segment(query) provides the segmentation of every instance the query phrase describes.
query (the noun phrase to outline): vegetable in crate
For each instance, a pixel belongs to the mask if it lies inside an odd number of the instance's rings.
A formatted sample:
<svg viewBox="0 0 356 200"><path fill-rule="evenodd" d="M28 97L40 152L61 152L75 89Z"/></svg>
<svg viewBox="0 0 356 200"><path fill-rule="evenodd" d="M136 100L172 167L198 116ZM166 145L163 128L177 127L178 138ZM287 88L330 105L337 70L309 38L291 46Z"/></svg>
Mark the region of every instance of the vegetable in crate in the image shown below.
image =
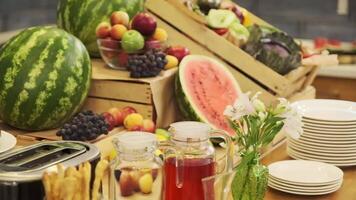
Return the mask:
<svg viewBox="0 0 356 200"><path fill-rule="evenodd" d="M247 42L244 48L245 51L258 60L278 73L284 75L301 65L302 54L301 47L296 43L292 37L283 32L272 30L274 29L264 27L262 26L254 25L249 28L250 32L249 40Z"/></svg>
<svg viewBox="0 0 356 200"><path fill-rule="evenodd" d="M9 125L26 130L41 130L55 128L59 127L73 116L77 112L87 96L89 89L91 77L91 65L89 55L83 44L75 37L61 29L50 26L40 26L26 29L14 37L4 45L0 51L0 118Z"/></svg>
<svg viewBox="0 0 356 200"><path fill-rule="evenodd" d="M77 0L59 0L57 8L57 25L62 28L71 33L80 39L85 45L89 52L93 56L99 56L99 52L96 41L96 37L95 32L97 25L101 22L105 21L109 21L110 15L115 11L120 11L118 10L126 11L130 17L133 17L135 14L144 10L144 0Z"/></svg>

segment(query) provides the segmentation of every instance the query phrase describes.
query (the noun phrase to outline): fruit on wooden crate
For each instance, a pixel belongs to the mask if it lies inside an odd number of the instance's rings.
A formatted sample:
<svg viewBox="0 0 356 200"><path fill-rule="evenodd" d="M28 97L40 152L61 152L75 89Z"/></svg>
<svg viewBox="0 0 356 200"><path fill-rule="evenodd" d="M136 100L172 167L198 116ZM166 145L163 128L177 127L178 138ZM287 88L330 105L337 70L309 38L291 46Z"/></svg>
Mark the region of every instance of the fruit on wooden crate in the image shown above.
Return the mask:
<svg viewBox="0 0 356 200"><path fill-rule="evenodd" d="M196 55L188 55L180 63L176 81L175 90L179 108L183 116L188 120L202 121L210 124L215 128L227 131L233 136L234 132L229 126L223 114L227 105L232 105L241 93L241 90L233 75L231 73L224 65L212 58L206 56Z"/></svg>
<svg viewBox="0 0 356 200"><path fill-rule="evenodd" d="M71 33L80 39L85 45L90 53L90 55L98 57L99 55L99 51L97 45L95 34L95 31L98 24L103 21L109 21L112 13L115 11L125 11L131 17L140 12L144 11L144 0L127 0L113 1L91 0L59 0L57 8L57 25L67 31ZM125 20L122 20L123 17L121 15L118 17L120 22L125 23ZM116 22L115 20L112 21Z"/></svg>
<svg viewBox="0 0 356 200"><path fill-rule="evenodd" d="M106 38L110 36L111 34L111 25L107 22L101 22L96 28L96 37L101 38Z"/></svg>
<svg viewBox="0 0 356 200"><path fill-rule="evenodd" d="M128 53L134 53L138 51L139 50L143 49L145 42L144 37L138 31L134 30L129 30L123 34L121 43L122 47L123 50Z"/></svg>
<svg viewBox="0 0 356 200"><path fill-rule="evenodd" d="M245 16L243 10L244 10L246 9L241 8L232 2L230 1L225 1L221 3L220 8L220 9L224 9L232 11L236 16L239 20L241 24L243 24L245 19Z"/></svg>
<svg viewBox="0 0 356 200"><path fill-rule="evenodd" d="M247 28L241 24L237 21L235 21L229 26L228 30L227 39L234 44L239 47L243 45L248 41L249 35L250 34Z"/></svg>
<svg viewBox="0 0 356 200"><path fill-rule="evenodd" d="M174 45L176 46L172 46L168 48L165 52L167 53L165 54L171 55L177 58L179 62L186 56L190 54L190 50L187 48L183 46L179 45Z"/></svg>
<svg viewBox="0 0 356 200"><path fill-rule="evenodd" d="M67 121L77 112L87 96L91 79L91 64L89 55L82 42L70 34L61 29L51 26L40 26L26 29L14 37L5 44L0 52L0 117L2 121L16 128L27 130L41 130L57 128Z"/></svg>
<svg viewBox="0 0 356 200"><path fill-rule="evenodd" d="M155 131L155 123L150 119L144 119L142 124L143 124L142 126L144 131L154 133Z"/></svg>
<svg viewBox="0 0 356 200"><path fill-rule="evenodd" d="M123 36L127 31L127 30L126 26L125 26L121 24L117 24L113 26L112 27L110 33L111 38L115 40L120 40L124 37Z"/></svg>
<svg viewBox="0 0 356 200"><path fill-rule="evenodd" d="M163 28L159 28L160 27L156 28L156 29L153 35L152 36L153 39L156 40L160 41L162 42L167 41L168 37L168 33Z"/></svg>
<svg viewBox="0 0 356 200"><path fill-rule="evenodd" d="M133 78L137 78L152 77L157 76L164 68L167 63L166 56L166 54L161 51L157 49L151 49L142 54L133 54L128 56L128 59L127 68L130 72L130 76Z"/></svg>
<svg viewBox="0 0 356 200"><path fill-rule="evenodd" d="M170 55L166 55L166 58L167 62L164 68L166 69L170 69L178 66L179 62L177 58L174 56Z"/></svg>
<svg viewBox="0 0 356 200"><path fill-rule="evenodd" d="M97 32L98 44L102 58L108 66L115 69L128 70L130 71L130 76L134 78L152 77L157 76L167 63L167 61L163 56L163 52L160 51L166 51L166 43L168 36L167 32L162 28L158 27L154 17L146 13L138 13L131 21L130 30L127 24L128 16L124 11L116 11L111 14L111 25L106 22L100 23L97 28ZM174 67L170 65L166 69Z"/></svg>
<svg viewBox="0 0 356 200"><path fill-rule="evenodd" d="M68 122L63 125L56 133L57 136L61 136L63 140L89 141L95 139L103 134L108 134L111 125L109 123L106 119L107 119L104 115L100 115L93 112L89 110L83 111L78 113L75 117Z"/></svg>
<svg viewBox="0 0 356 200"><path fill-rule="evenodd" d="M112 25L116 25L118 24L125 25L123 26L128 27L130 19L130 18L127 12L121 11L116 11L112 13L110 17L110 21Z"/></svg>
<svg viewBox="0 0 356 200"><path fill-rule="evenodd" d="M108 112L105 112L101 114L104 118L108 125L109 125L108 128L109 131L113 130L113 129L116 125L117 122L115 118L112 114Z"/></svg>
<svg viewBox="0 0 356 200"><path fill-rule="evenodd" d="M283 32L277 31L257 25L253 25L250 29L250 36L244 48L245 51L258 60L278 73L284 75L300 66L301 66L302 53L300 45L297 44L292 37Z"/></svg>
<svg viewBox="0 0 356 200"><path fill-rule="evenodd" d="M218 9L211 9L208 14L206 18L207 20L208 26L212 28L227 28L237 19L235 15L232 11L228 10Z"/></svg>
<svg viewBox="0 0 356 200"><path fill-rule="evenodd" d="M125 128L129 130L130 131L134 129L137 129L139 127L143 127L143 121L144 119L141 114L137 113L131 113L133 114L129 114L124 120L124 124Z"/></svg>
<svg viewBox="0 0 356 200"><path fill-rule="evenodd" d="M157 23L155 19L155 18L147 13L141 12L143 13L139 13L133 17L131 24L131 28L138 31L139 32L143 35L145 36L149 36L153 35L157 27Z"/></svg>

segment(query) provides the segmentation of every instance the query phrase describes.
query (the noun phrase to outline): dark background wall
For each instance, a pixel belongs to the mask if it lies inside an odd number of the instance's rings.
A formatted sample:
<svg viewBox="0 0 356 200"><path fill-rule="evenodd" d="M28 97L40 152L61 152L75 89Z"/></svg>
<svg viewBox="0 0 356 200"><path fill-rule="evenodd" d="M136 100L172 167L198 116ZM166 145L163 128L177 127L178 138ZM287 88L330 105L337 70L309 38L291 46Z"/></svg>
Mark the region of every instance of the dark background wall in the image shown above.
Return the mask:
<svg viewBox="0 0 356 200"><path fill-rule="evenodd" d="M317 36L324 36L337 39L346 40L356 40L356 0L349 0L349 15L338 15L336 11L337 5L337 0L234 0L239 4L274 25L296 37L305 38L313 38ZM56 5L58 0L0 0L0 31L11 30L35 25L55 23L56 19Z"/></svg>

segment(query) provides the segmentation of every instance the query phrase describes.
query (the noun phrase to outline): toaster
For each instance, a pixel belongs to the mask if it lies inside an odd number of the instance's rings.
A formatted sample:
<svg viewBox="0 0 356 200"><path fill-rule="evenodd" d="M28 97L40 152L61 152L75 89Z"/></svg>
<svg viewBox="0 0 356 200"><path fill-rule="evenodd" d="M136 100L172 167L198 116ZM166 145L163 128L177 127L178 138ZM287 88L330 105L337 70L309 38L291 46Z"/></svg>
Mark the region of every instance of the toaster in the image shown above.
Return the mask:
<svg viewBox="0 0 356 200"><path fill-rule="evenodd" d="M64 167L73 166L77 166L81 163L88 161L93 165L96 165L100 158L100 152L97 147L91 144L77 141L57 141L53 142L43 142L19 149L10 152L0 156L0 200L43 200L44 196L45 196L42 184L42 176L45 170L56 170L55 164L62 163Z"/></svg>

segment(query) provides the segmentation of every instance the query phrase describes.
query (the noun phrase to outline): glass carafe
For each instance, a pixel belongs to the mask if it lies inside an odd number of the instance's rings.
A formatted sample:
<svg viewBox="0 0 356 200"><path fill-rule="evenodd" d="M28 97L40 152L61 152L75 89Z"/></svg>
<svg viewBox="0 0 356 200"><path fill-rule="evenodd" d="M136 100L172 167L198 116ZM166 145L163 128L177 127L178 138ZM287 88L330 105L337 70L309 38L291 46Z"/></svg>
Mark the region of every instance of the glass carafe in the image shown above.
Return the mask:
<svg viewBox="0 0 356 200"><path fill-rule="evenodd" d="M126 132L114 138L113 141L114 146L118 154L116 160L111 164L110 197L111 200L158 200L162 199L162 188L163 184L162 165L163 164L161 159L154 154L157 149L157 141L154 134L142 132Z"/></svg>
<svg viewBox="0 0 356 200"><path fill-rule="evenodd" d="M217 159L215 154L215 150L209 139L211 137L223 137L226 143L226 153L223 173L232 170L232 158L230 151L231 139L225 132L221 131L212 130L209 125L199 122L179 122L171 124L169 131L170 131L172 135L170 141L165 145L160 147L164 150L165 159L164 164L164 189L163 200L181 200L185 199L194 200L200 200L204 199L204 194L202 182L202 179L208 177L218 174L217 165Z"/></svg>

